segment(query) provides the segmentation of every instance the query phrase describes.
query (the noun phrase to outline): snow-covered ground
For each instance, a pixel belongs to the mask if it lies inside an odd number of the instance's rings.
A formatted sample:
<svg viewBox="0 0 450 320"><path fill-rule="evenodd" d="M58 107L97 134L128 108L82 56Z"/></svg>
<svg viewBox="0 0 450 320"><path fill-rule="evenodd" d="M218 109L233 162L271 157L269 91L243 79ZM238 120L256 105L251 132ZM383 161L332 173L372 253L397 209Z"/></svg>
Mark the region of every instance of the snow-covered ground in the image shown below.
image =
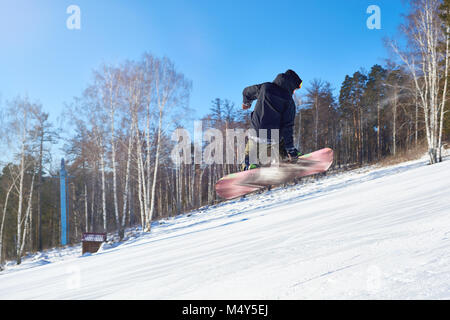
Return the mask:
<svg viewBox="0 0 450 320"><path fill-rule="evenodd" d="M146 235L130 232L130 239L118 245L104 246L97 254L81 256L80 246L48 251L25 259L21 266L7 265L6 271L0 272L0 299L450 299L450 160L429 167L424 159L384 168L371 167L327 177L313 183L286 188L279 188L267 193L228 202L155 223L151 234Z"/></svg>

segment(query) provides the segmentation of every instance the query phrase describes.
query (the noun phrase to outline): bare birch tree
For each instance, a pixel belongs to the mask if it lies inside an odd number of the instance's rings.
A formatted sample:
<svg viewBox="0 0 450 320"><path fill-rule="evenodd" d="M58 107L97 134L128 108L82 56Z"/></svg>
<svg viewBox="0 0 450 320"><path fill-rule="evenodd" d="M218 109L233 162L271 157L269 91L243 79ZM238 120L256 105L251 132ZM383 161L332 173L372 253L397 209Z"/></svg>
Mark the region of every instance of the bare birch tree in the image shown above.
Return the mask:
<svg viewBox="0 0 450 320"><path fill-rule="evenodd" d="M32 103L26 98L17 97L9 104L8 114L9 122L7 125L10 139L9 143L12 150L18 145L18 149L16 154L19 161L17 176L17 182L14 188L17 193L18 203L17 207L16 252L16 258L17 264L21 264L21 258L27 233L32 226L29 225L31 200L34 184L34 160L31 154L32 150L32 145L36 137L30 128L33 128L34 117L37 113L36 111L40 106ZM27 187L27 172L33 172L32 184L28 188L30 196L28 203L28 207L24 212L24 206L26 201Z"/></svg>
<svg viewBox="0 0 450 320"><path fill-rule="evenodd" d="M97 74L98 85L101 93L101 99L103 107L109 115L109 123L110 129L109 134L110 138L111 158L113 181L113 191L114 214L117 229L121 234L121 224L119 218L118 196L117 177L116 146L116 132L115 128L116 120L116 116L119 100L118 93L119 95L121 73L119 69L109 66L103 66L102 73ZM101 160L102 170L102 180L104 175L104 160L102 156Z"/></svg>
<svg viewBox="0 0 450 320"><path fill-rule="evenodd" d="M428 145L428 151L431 164L440 161L440 157L442 145L441 131L445 106L448 68L448 59L449 55L448 44L448 35L443 27L443 22L439 16L439 8L442 2L438 0L413 0L411 3L411 14L407 16L406 22L402 27L403 33L407 36L410 48L409 52L401 50L396 42L390 40L390 45L394 51L405 64L411 73L423 112L425 121L426 136ZM446 49L443 53L440 49L440 43L446 43ZM443 82L443 87L439 84Z"/></svg>
<svg viewBox="0 0 450 320"><path fill-rule="evenodd" d="M14 175L12 171L11 173L11 168L9 167L10 178L9 185L7 189L4 202L0 208L1 208L2 216L0 227L0 271L2 270L3 254L3 236L5 224L6 217L8 210L9 199L12 191L16 184L17 179L19 175Z"/></svg>
<svg viewBox="0 0 450 320"><path fill-rule="evenodd" d="M188 97L191 85L189 81L185 79L184 75L176 71L174 64L167 58L159 59L154 63L154 76L157 108L158 112L158 123L156 149L151 194L150 210L146 222L146 231L150 231L152 218L154 213L155 203L155 195L159 162L161 150L161 141L163 130L163 124L175 107L179 108L183 107Z"/></svg>

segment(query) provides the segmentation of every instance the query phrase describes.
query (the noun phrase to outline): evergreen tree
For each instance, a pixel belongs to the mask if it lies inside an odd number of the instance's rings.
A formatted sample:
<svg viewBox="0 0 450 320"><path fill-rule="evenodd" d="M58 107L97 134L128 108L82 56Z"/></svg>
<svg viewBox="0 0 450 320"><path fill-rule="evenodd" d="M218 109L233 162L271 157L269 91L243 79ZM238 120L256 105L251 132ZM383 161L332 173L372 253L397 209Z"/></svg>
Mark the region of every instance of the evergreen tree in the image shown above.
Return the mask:
<svg viewBox="0 0 450 320"><path fill-rule="evenodd" d="M365 101L367 104L368 128L376 128L376 149L375 153L378 160L382 154L382 134L384 118L384 107L386 103L386 88L384 84L387 76L387 70L379 65L373 65L368 75L365 93Z"/></svg>

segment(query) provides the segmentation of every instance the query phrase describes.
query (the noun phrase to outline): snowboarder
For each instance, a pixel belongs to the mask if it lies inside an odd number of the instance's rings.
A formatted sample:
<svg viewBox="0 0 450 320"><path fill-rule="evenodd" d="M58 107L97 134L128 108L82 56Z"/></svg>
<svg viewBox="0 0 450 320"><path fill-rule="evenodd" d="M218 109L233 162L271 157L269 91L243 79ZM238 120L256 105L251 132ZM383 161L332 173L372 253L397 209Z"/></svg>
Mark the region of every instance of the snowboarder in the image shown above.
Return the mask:
<svg viewBox="0 0 450 320"><path fill-rule="evenodd" d="M296 109L292 96L296 90L302 88L302 79L292 70L288 70L284 73L278 74L274 81L246 87L243 91L243 103L242 107L245 111L250 108L254 100L257 100L254 110L251 114L251 128L256 131L256 136L250 136L245 149L245 162L242 166L243 171L260 167L259 163L250 163L250 154L255 151L258 153L258 148L267 148L267 153L269 157L272 144L278 144L280 152L281 159L290 161L302 155L294 146L293 139L293 131ZM272 141L270 131L272 129L279 129L280 141ZM267 129L267 138L265 139L259 137L259 129Z"/></svg>

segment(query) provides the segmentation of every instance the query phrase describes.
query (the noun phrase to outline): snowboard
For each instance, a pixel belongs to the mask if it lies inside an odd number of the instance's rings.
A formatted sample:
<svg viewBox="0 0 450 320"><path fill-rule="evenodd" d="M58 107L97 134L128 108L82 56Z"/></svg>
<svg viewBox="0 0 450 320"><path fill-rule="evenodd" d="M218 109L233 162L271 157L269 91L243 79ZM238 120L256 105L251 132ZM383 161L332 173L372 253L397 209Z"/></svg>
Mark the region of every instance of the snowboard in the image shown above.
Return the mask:
<svg viewBox="0 0 450 320"><path fill-rule="evenodd" d="M222 198L227 199L231 199L248 194L268 186L282 184L296 178L307 176L327 171L333 161L333 150L329 148L324 148L301 156L294 162L285 162L281 163L277 166L264 167L230 174L221 178L215 185L216 192Z"/></svg>

